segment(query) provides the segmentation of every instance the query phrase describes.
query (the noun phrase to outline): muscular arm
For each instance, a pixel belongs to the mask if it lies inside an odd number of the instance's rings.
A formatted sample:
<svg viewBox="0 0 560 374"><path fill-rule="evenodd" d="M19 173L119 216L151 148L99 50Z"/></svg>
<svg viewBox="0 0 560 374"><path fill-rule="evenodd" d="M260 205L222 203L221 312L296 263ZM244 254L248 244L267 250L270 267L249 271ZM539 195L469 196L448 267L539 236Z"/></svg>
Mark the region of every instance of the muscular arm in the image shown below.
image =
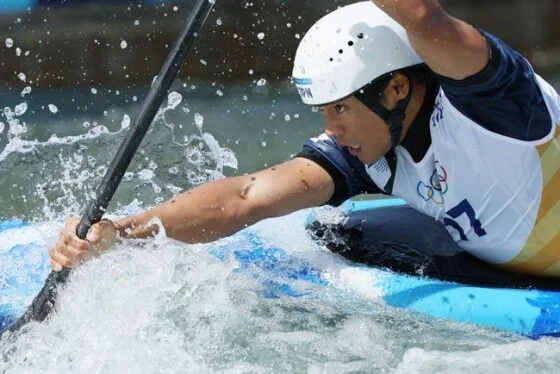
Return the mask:
<svg viewBox="0 0 560 374"><path fill-rule="evenodd" d="M141 214L125 218L116 223L122 236L140 238L154 235L158 229L156 225L147 225L152 218L157 217L161 220L168 236L178 240L191 243L211 241L234 233L263 219L285 215L300 209L321 205L328 201L334 192L334 183L328 173L321 167L312 161L301 158L295 158L285 163L247 176L227 178L211 182L184 193L165 203Z"/></svg>
<svg viewBox="0 0 560 374"><path fill-rule="evenodd" d="M484 38L478 31L468 24L447 14L437 0L371 0L406 29L410 40L415 50L432 70L441 75L458 80L471 76L483 70L489 61L490 55L488 44Z"/></svg>

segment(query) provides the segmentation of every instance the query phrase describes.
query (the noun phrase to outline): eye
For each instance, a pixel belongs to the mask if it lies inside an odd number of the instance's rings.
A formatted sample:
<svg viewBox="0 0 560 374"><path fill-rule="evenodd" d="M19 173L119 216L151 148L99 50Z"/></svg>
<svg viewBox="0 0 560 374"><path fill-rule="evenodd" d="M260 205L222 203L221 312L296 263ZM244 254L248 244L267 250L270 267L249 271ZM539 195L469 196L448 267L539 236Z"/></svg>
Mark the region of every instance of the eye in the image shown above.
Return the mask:
<svg viewBox="0 0 560 374"><path fill-rule="evenodd" d="M345 105L340 104L336 104L335 107L335 109L336 113L340 114L346 111L346 109Z"/></svg>

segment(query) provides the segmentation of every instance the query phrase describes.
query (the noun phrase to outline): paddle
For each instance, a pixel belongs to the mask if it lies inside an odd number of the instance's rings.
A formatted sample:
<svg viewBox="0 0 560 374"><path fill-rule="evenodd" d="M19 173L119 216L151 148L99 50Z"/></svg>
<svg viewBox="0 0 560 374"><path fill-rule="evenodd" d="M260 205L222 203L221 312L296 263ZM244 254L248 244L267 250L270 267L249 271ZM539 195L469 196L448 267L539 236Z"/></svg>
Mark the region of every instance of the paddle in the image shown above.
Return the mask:
<svg viewBox="0 0 560 374"><path fill-rule="evenodd" d="M138 117L131 127L128 135L123 141L108 169L96 192L96 198L91 201L85 210L76 232L78 237L85 239L90 227L101 219L105 211L143 138L150 126L169 88L176 76L190 48L202 27L216 0L197 0L180 34L175 42L147 96ZM15 332L31 321L37 321L41 322L47 317L54 307L59 285L65 282L71 271L66 268L59 272L52 271L49 275L44 286L23 315L11 324L0 335L0 339L6 331Z"/></svg>

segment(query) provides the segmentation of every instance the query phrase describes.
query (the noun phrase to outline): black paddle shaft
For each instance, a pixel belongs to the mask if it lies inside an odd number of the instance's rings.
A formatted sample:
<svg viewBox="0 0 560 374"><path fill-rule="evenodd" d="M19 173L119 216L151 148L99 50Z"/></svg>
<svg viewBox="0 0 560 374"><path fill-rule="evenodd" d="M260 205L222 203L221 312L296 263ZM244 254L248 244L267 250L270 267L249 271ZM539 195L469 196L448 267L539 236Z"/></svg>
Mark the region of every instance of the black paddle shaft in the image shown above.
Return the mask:
<svg viewBox="0 0 560 374"><path fill-rule="evenodd" d="M128 136L124 139L97 190L95 199L91 200L82 217L76 232L78 237L85 239L90 227L101 219L104 213L143 138L150 126L181 66L188 52L210 12L216 0L198 0L190 13L182 30L165 61L143 104L142 109L129 131ZM44 286L24 314L11 324L5 331L15 332L32 320L41 322L47 317L54 307L58 285L65 282L70 273L70 269L65 268L60 272L51 272L46 281Z"/></svg>

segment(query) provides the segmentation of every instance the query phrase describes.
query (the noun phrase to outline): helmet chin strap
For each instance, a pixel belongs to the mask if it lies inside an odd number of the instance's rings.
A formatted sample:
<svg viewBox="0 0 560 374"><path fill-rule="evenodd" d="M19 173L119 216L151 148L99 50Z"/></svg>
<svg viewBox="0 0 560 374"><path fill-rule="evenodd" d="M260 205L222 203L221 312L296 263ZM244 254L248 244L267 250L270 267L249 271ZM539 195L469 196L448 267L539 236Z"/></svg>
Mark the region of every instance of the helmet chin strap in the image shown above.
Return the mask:
<svg viewBox="0 0 560 374"><path fill-rule="evenodd" d="M410 76L406 76L409 78L409 90L407 96L403 99L397 101L395 108L392 110L385 108L379 101L382 94L389 81L389 80L383 84L383 88L379 92L378 85L370 84L358 91L354 96L363 103L367 107L375 113L388 124L391 137L391 151L400 144L404 120L406 115L406 110L412 97L415 85Z"/></svg>

